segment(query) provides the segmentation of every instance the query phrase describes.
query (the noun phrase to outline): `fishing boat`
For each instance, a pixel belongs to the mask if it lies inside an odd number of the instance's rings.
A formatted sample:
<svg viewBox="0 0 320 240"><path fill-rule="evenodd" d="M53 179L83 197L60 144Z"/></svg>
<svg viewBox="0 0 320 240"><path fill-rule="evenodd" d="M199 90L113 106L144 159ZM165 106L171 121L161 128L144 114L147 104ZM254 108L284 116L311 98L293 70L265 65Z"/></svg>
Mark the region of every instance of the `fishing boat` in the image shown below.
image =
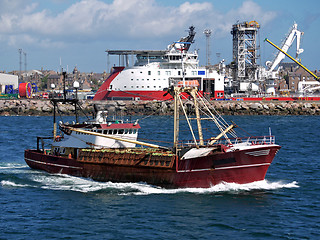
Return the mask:
<svg viewBox="0 0 320 240"><path fill-rule="evenodd" d="M110 117L107 111L96 109L95 119L79 122L77 118L75 123L59 122L59 131L55 113L60 104L69 103L75 105L75 112L78 113L79 103L77 99L50 99L54 107L53 136L49 137L50 147L46 148L44 144L46 138L37 136L37 148L25 150L25 161L31 168L43 170L52 173L67 174L79 177L90 178L97 181L130 182L143 182L154 185L171 188L207 188L223 182L243 184L263 180L269 167L280 147L275 142L275 137L270 134L266 136L258 137L249 136L240 137L235 123L228 124L212 107L209 102L198 90L198 80L188 81L184 80L175 83L168 89L168 93L173 97L174 110L173 125L174 132L173 137L173 145L169 147L138 140L138 133L140 126L137 121L132 122L120 121ZM217 135L205 138L202 121L210 121L216 126L219 132ZM192 137L191 141L181 141L179 137L183 134L180 128L182 119L186 121ZM188 109L184 108L185 104L189 105ZM208 130L213 131L213 127Z"/></svg>

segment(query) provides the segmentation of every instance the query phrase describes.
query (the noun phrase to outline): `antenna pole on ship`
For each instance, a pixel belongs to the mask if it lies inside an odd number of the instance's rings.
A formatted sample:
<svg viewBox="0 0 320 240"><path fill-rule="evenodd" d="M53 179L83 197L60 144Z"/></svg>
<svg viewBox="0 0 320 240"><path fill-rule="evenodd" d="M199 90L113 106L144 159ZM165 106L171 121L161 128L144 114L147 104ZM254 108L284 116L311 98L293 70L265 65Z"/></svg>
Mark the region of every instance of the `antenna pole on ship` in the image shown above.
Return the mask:
<svg viewBox="0 0 320 240"><path fill-rule="evenodd" d="M178 91L178 87L174 87L174 150L177 155L178 150L178 146L179 130L179 97L180 91Z"/></svg>

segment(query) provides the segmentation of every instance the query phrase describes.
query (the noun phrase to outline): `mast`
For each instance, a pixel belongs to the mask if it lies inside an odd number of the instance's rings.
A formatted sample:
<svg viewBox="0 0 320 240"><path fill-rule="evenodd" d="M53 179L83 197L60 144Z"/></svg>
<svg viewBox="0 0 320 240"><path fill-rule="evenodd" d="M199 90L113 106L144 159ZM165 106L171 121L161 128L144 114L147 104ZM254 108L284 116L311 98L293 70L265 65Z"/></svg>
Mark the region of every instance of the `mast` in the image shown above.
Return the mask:
<svg viewBox="0 0 320 240"><path fill-rule="evenodd" d="M66 83L67 73L62 71L63 81L63 97L62 99L58 98L55 98L54 93L51 101L51 102L54 108L53 109L53 138L55 139L57 135L57 127L56 116L56 112L59 111L58 106L58 104L59 102L64 104L67 103L74 105L76 118L76 122L78 123L78 113L77 108L78 100L77 96L75 99L67 99L66 92ZM81 110L81 107L80 108Z"/></svg>
<svg viewBox="0 0 320 240"><path fill-rule="evenodd" d="M178 87L174 87L174 150L177 154L178 150L178 146L179 128L179 101L180 95L179 97L180 92L178 91Z"/></svg>
<svg viewBox="0 0 320 240"><path fill-rule="evenodd" d="M201 122L201 118L199 110L198 103L196 98L197 88L193 88L191 91L191 94L194 100L195 111L196 115L197 124L199 137L199 142L200 140L199 144L201 145L204 145L203 135Z"/></svg>
<svg viewBox="0 0 320 240"><path fill-rule="evenodd" d="M204 145L203 135L201 123L201 118L198 106L197 97L197 86L194 86L192 82L191 85L187 84L186 83L185 79L184 58L184 51L188 50L190 48L182 48L181 46L181 57L182 79L182 87L180 86L174 86L174 148L177 154L178 150L179 127L179 105L182 104L180 97L180 93L185 92L189 93L193 98L194 102L198 130L199 138L199 143L200 145ZM190 122L188 117L184 111L186 119L187 119L188 123L193 136L194 136L192 128L190 124L189 123ZM175 43L177 43L183 44L182 43L186 46L190 46L192 42L182 42L180 41ZM196 146L197 144L196 139L194 139L195 143ZM193 38L191 38L187 40L193 40Z"/></svg>
<svg viewBox="0 0 320 240"><path fill-rule="evenodd" d="M56 115L56 101L55 103L54 99L52 99L53 107L54 105L53 114L54 114L53 119L53 138L55 139L57 135L57 130Z"/></svg>

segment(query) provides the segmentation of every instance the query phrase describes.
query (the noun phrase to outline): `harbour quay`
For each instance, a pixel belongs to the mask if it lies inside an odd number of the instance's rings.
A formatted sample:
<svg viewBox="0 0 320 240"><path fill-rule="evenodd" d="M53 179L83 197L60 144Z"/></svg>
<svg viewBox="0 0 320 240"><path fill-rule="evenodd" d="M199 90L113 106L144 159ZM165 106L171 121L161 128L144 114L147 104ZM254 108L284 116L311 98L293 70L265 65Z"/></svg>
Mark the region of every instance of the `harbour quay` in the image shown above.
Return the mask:
<svg viewBox="0 0 320 240"><path fill-rule="evenodd" d="M223 115L320 115L320 101L210 101L211 107L214 108ZM88 114L92 114L93 105L97 105L101 108L108 111L113 114L130 115L171 115L173 111L174 107L173 101L124 101L120 100L114 101L104 101L82 100L81 102L83 111ZM26 116L30 115L37 116L42 116L51 115L53 111L53 107L49 99L14 99L4 100L0 100L0 116L10 116L17 115ZM60 105L59 110L62 115L74 115L74 110L70 107L66 105ZM190 112L193 108L193 103L189 101L188 106Z"/></svg>

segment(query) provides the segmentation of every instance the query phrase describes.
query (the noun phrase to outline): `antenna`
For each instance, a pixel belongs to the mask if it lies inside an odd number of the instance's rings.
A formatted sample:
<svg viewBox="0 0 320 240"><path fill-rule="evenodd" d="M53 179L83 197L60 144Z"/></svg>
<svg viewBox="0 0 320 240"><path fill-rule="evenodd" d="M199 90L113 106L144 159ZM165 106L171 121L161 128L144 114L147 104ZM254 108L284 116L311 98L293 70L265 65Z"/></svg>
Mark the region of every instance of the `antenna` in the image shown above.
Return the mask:
<svg viewBox="0 0 320 240"><path fill-rule="evenodd" d="M20 54L19 59L20 71L20 75L22 71L22 49L21 48L17 51L19 51L19 56Z"/></svg>
<svg viewBox="0 0 320 240"><path fill-rule="evenodd" d="M221 53L217 52L216 55L217 57L217 61L220 62L220 59Z"/></svg>
<svg viewBox="0 0 320 240"><path fill-rule="evenodd" d="M24 52L23 51L24 57L25 65L24 63L25 67L25 72L27 72L27 54L28 53Z"/></svg>
<svg viewBox="0 0 320 240"><path fill-rule="evenodd" d="M209 29L205 29L203 33L206 35L206 52L207 64L205 65L209 66L210 64L210 39L212 32L213 31Z"/></svg>

